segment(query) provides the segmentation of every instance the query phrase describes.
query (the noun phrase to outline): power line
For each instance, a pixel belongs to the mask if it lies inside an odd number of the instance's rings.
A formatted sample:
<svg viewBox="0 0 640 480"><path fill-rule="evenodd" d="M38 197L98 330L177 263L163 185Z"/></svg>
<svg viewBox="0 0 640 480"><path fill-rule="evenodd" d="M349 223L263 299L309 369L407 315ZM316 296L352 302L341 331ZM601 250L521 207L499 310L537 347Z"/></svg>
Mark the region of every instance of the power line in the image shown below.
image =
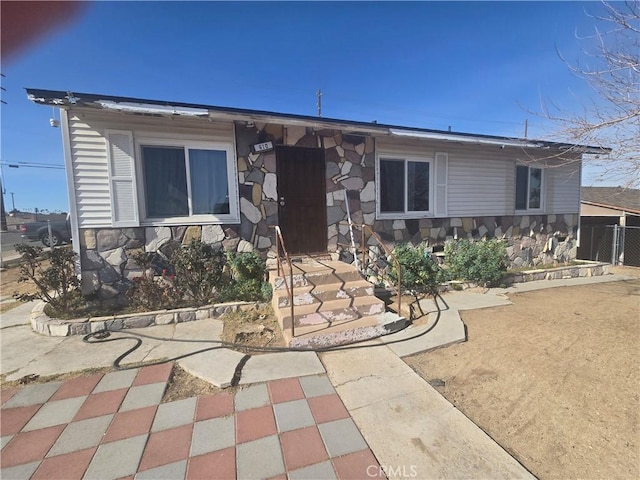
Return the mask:
<svg viewBox="0 0 640 480"><path fill-rule="evenodd" d="M33 162L16 162L14 163L2 161L0 165L4 165L10 168L18 168L22 167L29 168L34 168L55 169L65 169L65 166L63 165L50 164Z"/></svg>

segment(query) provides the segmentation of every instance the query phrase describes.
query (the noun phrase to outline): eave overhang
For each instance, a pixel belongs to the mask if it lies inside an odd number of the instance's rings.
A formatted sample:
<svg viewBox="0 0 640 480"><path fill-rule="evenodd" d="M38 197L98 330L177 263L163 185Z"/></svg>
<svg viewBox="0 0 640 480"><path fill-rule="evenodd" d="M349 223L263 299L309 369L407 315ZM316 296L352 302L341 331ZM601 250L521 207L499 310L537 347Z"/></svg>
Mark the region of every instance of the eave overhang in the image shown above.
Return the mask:
<svg viewBox="0 0 640 480"><path fill-rule="evenodd" d="M457 143L496 146L502 148L538 149L566 151L582 154L605 154L611 152L609 148L519 138L436 130L329 118L254 110L177 102L171 102L104 95L33 89L27 89L27 97L35 103L67 109L72 108L81 108L112 111L121 113L175 117L198 118L214 121L276 123L288 126L300 126L318 129L338 129L357 134Z"/></svg>

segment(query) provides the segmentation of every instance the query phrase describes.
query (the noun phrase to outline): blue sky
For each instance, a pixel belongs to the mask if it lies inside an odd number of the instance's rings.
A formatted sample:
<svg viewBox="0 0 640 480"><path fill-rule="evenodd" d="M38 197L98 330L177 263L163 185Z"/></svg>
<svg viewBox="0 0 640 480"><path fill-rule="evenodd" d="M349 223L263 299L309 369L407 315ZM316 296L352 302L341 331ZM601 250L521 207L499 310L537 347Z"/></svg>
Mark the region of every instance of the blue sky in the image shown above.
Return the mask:
<svg viewBox="0 0 640 480"><path fill-rule="evenodd" d="M524 120L529 119L529 137L550 137L550 126L526 110L540 111L540 99L550 100L571 111L580 110L593 94L586 85L571 75L555 50L571 61L580 58L580 49L589 46L575 37L592 33L595 21L584 12L598 13L602 7L597 2L301 2L231 2L92 2L73 23L48 35L13 60L2 64L3 87L1 160L8 163L31 162L63 165L61 132L49 126L52 110L29 102L23 89L27 87L126 96L316 115L316 89L323 89L323 116L429 128L513 136L524 135ZM11 191L18 209L68 210L64 170L2 167L6 210L11 209ZM597 175L587 169L582 184L591 184Z"/></svg>

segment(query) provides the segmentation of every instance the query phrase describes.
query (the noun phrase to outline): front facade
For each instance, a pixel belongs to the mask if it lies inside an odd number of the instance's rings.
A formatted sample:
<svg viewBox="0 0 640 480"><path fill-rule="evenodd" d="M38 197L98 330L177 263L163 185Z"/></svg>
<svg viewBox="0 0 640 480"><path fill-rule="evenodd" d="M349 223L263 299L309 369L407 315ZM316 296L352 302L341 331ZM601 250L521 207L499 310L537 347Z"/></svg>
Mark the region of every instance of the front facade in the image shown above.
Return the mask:
<svg viewBox="0 0 640 480"><path fill-rule="evenodd" d="M255 250L268 257L275 254L273 225L280 225L289 254L336 252L349 243L347 211L355 224L367 224L388 243L427 242L435 247L455 238L506 238L511 262L516 266L574 259L580 207L580 158L585 149L562 144L415 129L329 119L115 97L28 89L29 98L36 103L60 106L74 236L74 247L80 254L84 293L98 292L103 299L113 298L126 289L127 281L140 273L129 255L138 248L168 256L177 246L198 239L235 252Z"/></svg>

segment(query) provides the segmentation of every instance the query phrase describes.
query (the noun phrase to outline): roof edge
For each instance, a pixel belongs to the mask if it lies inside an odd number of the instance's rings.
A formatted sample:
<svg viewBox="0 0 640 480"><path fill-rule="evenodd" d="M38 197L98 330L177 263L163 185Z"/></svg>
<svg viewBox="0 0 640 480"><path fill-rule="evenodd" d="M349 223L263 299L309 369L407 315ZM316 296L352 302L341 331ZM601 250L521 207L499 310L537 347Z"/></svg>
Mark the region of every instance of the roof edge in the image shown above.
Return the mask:
<svg viewBox="0 0 640 480"><path fill-rule="evenodd" d="M561 150L572 150L582 154L601 154L610 152L611 148L521 138L448 131L341 119L267 111L189 103L95 94L40 89L26 88L28 99L37 104L49 105L61 108L80 107L120 111L198 117L232 119L269 119L296 124L310 124L324 128L340 127L375 134L436 140L440 141L498 145L525 148L553 148Z"/></svg>
<svg viewBox="0 0 640 480"><path fill-rule="evenodd" d="M612 209L613 210L617 210L622 212L629 213L635 215L640 215L640 210L632 208L629 208L618 205L613 205L596 202L584 200L581 200L581 204L582 203L593 206Z"/></svg>

